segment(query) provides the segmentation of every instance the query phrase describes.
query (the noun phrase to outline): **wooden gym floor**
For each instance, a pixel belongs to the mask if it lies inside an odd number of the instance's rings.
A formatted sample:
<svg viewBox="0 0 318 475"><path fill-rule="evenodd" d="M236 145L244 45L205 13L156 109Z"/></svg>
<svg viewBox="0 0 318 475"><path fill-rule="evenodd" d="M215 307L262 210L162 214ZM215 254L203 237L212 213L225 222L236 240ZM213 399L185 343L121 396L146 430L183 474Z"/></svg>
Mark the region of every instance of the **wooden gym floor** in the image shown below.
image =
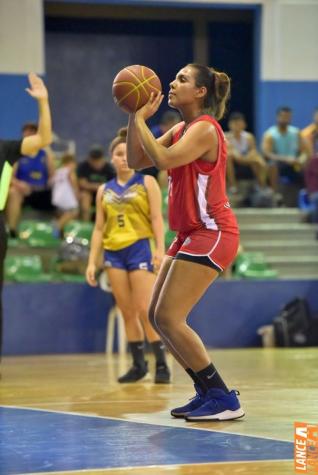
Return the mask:
<svg viewBox="0 0 318 475"><path fill-rule="evenodd" d="M318 423L318 348L303 349L263 349L217 350L212 353L214 362L231 388L240 389L240 398L247 415L242 420L214 423L191 423L170 418L169 409L186 401L193 393L190 380L177 365L173 364L173 385L155 385L151 381L130 385L119 385L116 381L117 376L126 370L130 357L95 355L73 355L14 357L4 358L2 363L0 389L0 475L32 474L149 475L169 474L174 475L232 475L239 474L260 475L293 474L293 422ZM149 357L151 370L154 361Z"/></svg>

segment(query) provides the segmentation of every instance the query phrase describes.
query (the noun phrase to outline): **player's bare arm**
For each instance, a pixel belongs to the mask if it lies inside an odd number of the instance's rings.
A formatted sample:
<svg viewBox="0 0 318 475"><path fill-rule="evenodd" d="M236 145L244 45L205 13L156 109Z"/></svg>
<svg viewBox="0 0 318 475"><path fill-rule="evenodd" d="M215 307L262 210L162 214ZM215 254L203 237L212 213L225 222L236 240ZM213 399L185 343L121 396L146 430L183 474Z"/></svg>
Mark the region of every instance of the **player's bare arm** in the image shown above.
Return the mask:
<svg viewBox="0 0 318 475"><path fill-rule="evenodd" d="M104 185L101 185L98 190L96 197L96 215L95 224L92 236L90 252L87 269L86 270L86 279L89 285L93 286L97 286L96 276L97 264L100 254L102 247L102 243L103 231L105 223L105 215L104 211L102 207L102 200Z"/></svg>
<svg viewBox="0 0 318 475"><path fill-rule="evenodd" d="M211 143L217 144L217 138L215 130L212 124L202 121L195 123L177 143L167 148L156 141L147 126L144 118L148 111L147 107L152 105L152 101L156 101L158 108L163 98L158 95L155 99L151 98L149 102L142 108L135 113L135 120L137 131L143 144L144 149L147 155L158 169L163 170L171 168L175 168L192 162L199 158L203 158L211 162L216 160L216 153L214 160L206 154L211 151Z"/></svg>
<svg viewBox="0 0 318 475"><path fill-rule="evenodd" d="M37 133L31 136L25 137L22 142L21 149L21 153L24 155L33 156L42 148L48 145L52 142L52 134L51 117L48 99L48 92L42 79L32 72L28 75L30 87L26 89L30 96L38 101L39 115L39 123Z"/></svg>

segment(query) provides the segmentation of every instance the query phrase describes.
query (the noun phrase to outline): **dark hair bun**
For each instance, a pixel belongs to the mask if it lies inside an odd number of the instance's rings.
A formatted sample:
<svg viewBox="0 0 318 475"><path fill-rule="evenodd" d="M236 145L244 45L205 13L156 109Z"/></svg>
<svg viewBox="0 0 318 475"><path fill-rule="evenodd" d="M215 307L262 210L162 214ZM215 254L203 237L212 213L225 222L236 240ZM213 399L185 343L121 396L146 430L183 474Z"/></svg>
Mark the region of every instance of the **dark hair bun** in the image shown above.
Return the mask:
<svg viewBox="0 0 318 475"><path fill-rule="evenodd" d="M123 127L119 129L117 133L117 136L121 138L126 139L127 137L127 127Z"/></svg>

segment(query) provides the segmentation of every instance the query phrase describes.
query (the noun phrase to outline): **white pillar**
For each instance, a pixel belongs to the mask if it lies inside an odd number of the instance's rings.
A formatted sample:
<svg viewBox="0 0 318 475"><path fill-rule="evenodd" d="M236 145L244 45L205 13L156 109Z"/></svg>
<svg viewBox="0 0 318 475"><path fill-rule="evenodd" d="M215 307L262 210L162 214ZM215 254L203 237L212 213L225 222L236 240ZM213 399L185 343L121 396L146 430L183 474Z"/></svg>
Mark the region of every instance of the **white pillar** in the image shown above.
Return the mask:
<svg viewBox="0 0 318 475"><path fill-rule="evenodd" d="M44 62L44 32L43 9L42 0L0 0L0 74L23 74L32 71L43 74L45 69Z"/></svg>

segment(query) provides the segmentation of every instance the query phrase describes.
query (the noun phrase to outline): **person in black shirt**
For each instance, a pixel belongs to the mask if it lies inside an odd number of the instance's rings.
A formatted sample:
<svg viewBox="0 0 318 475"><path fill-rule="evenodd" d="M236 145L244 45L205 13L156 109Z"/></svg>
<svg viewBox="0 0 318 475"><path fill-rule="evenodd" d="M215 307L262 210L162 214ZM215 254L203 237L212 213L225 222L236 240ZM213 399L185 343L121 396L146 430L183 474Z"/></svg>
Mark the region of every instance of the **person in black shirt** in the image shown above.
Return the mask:
<svg viewBox="0 0 318 475"><path fill-rule="evenodd" d="M11 179L13 166L24 155L33 156L37 154L38 150L50 144L52 140L51 117L48 99L48 92L41 78L33 73L29 73L29 79L30 87L26 90L32 97L38 101L39 115L39 121L37 133L17 141L11 140L0 140L0 357L2 350L2 298L3 276L3 268L7 245L7 237L5 228L3 211L6 203Z"/></svg>
<svg viewBox="0 0 318 475"><path fill-rule="evenodd" d="M79 180L81 216L84 221L91 221L91 206L95 204L96 196L99 186L115 177L115 173L112 165L108 162L104 156L104 150L102 146L98 145L94 145L90 148L88 159L78 165L77 173Z"/></svg>

